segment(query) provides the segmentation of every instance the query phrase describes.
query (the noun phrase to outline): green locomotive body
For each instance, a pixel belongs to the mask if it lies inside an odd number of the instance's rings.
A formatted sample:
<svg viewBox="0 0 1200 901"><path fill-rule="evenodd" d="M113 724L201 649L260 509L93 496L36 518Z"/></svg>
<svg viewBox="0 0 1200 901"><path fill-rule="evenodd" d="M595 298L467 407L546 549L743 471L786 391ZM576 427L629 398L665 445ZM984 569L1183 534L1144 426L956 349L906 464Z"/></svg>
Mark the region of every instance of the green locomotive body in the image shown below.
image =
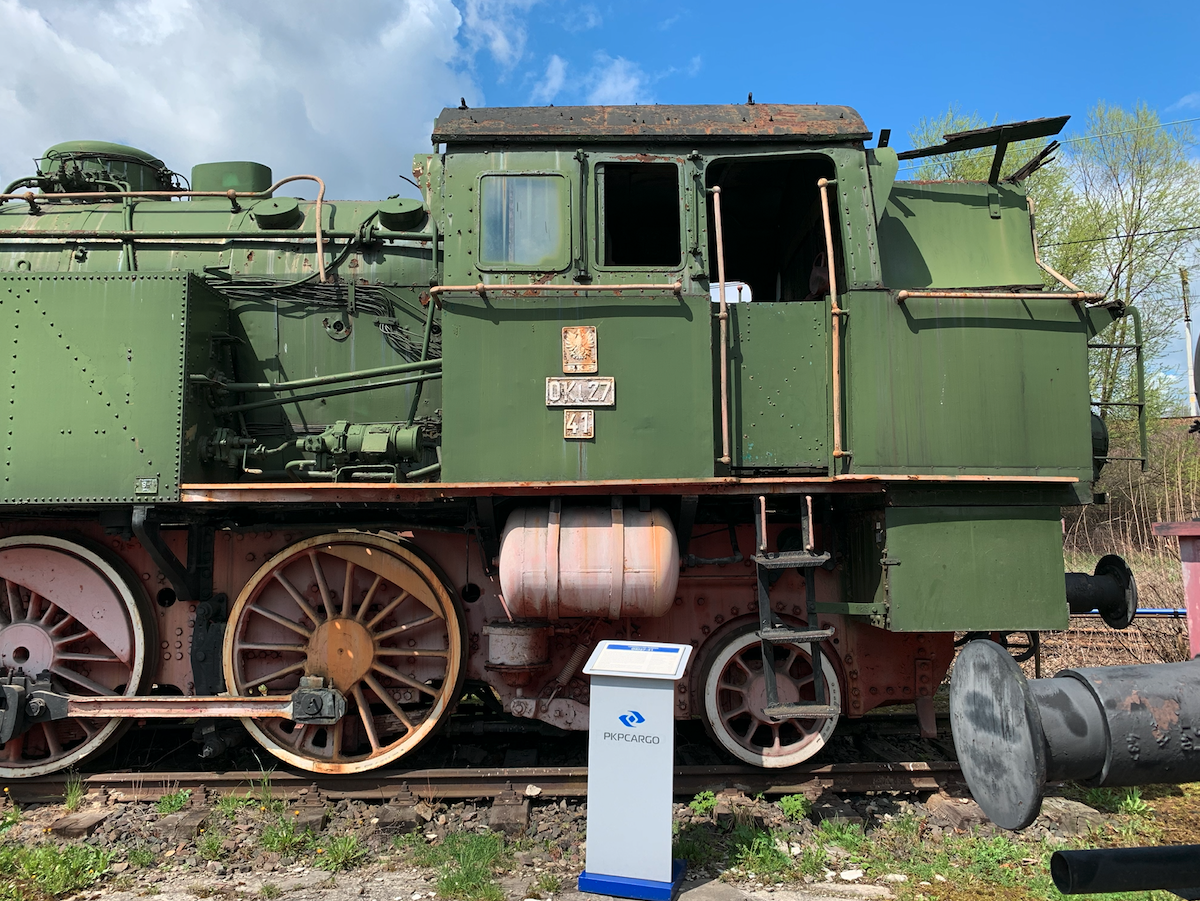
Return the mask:
<svg viewBox="0 0 1200 901"><path fill-rule="evenodd" d="M9 422L0 503L0 572L14 601L0 623L0 669L46 677L62 694L142 697L152 682L191 696L291 691L307 676L342 694L350 712L333 725L276 717L244 720L254 737L287 762L328 773L369 769L400 759L446 720L467 678L486 682L509 714L586 729L588 688L577 676L580 655L603 636L690 641L700 649L680 693L678 716L698 716L734 757L772 767L797 763L817 752L841 715L859 716L884 703L915 703L927 726L957 631L1034 631L1067 625L1059 508L1088 502L1104 442L1094 438L1088 390L1087 342L1128 310L1073 289L1047 288L1021 183L897 182L899 161L848 107L757 105L444 110L434 126L435 152L413 162L423 200L340 201L287 198L259 163L197 165L190 190L149 153L88 142L58 145L0 201L0 321L11 341ZM115 729L78 717L35 724L0 747L0 773L21 777L68 766L100 750ZM55 576L84 566L103 598L55 600ZM105 639L82 608L124 625Z"/></svg>

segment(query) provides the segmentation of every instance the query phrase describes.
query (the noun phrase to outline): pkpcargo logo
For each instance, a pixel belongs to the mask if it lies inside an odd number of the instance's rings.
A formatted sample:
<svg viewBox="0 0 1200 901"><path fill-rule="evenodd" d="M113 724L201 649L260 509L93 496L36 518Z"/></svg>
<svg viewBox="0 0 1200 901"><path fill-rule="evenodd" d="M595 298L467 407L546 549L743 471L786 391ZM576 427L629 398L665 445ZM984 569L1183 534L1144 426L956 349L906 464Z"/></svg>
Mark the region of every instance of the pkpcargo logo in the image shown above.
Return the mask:
<svg viewBox="0 0 1200 901"><path fill-rule="evenodd" d="M603 732L604 741L622 742L634 744L660 744L662 740L659 736L627 731L619 731L615 732ZM633 729L647 720L639 711L631 710L625 714L619 716L618 720L627 729Z"/></svg>

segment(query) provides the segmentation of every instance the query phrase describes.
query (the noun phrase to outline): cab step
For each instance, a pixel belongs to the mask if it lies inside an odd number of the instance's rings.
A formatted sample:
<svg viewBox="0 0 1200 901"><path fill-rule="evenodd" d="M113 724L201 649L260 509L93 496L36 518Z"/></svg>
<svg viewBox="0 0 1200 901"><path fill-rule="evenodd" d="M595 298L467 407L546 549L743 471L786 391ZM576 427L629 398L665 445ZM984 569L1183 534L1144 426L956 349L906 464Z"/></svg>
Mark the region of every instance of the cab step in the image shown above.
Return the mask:
<svg viewBox="0 0 1200 901"><path fill-rule="evenodd" d="M797 568L812 568L824 565L830 558L830 553L812 554L802 551L786 551L777 553L762 553L752 557L753 562L763 569L771 570Z"/></svg>
<svg viewBox="0 0 1200 901"><path fill-rule="evenodd" d="M766 716L776 719L792 719L827 718L839 716L841 712L839 707L821 704L776 704L763 707L763 712Z"/></svg>
<svg viewBox="0 0 1200 901"><path fill-rule="evenodd" d="M760 630L756 635L761 639L773 642L778 642L794 644L800 644L824 641L834 636L836 630L832 627L821 629L808 630L794 629L781 626L772 628Z"/></svg>

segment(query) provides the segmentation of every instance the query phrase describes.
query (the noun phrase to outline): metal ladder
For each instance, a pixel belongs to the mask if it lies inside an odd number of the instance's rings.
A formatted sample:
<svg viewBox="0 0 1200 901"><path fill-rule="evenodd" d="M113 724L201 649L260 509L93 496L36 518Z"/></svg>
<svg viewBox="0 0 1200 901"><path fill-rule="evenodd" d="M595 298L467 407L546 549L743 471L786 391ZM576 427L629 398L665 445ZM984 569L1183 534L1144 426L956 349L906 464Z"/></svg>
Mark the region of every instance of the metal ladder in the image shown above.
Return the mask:
<svg viewBox="0 0 1200 901"><path fill-rule="evenodd" d="M756 566L759 627L757 635L761 642L767 703L763 710L765 715L774 719L818 718L838 716L841 710L830 704L822 667L819 644L836 634L833 627L797 629L777 620L771 605L769 593L769 571L796 568L806 569L805 578L807 621L810 626L817 622L815 581L812 570L826 563L831 558L828 553L813 554L812 498L808 495L801 521L806 545L803 550L768 553L766 549L766 497L761 495L755 500L756 552L752 558ZM774 650L776 643L808 645L813 669L814 701L794 704L779 703Z"/></svg>

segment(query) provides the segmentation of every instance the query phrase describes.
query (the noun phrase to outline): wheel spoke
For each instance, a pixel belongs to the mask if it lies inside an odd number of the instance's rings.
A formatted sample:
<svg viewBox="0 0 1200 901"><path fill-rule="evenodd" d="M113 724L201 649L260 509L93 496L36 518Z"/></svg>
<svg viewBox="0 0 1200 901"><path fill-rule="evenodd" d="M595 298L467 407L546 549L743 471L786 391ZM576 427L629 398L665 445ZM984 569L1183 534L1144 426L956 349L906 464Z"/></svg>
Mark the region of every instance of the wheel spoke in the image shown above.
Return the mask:
<svg viewBox="0 0 1200 901"><path fill-rule="evenodd" d="M43 599L37 592L31 591L29 601L26 618L30 622L34 622L40 619Z"/></svg>
<svg viewBox="0 0 1200 901"><path fill-rule="evenodd" d="M307 724L298 724L298 728L294 729L289 738L291 745L298 749L302 746L304 738L308 730L313 727Z"/></svg>
<svg viewBox="0 0 1200 901"><path fill-rule="evenodd" d="M252 604L247 609L277 623L307 639L312 637L312 633L310 630L291 620L266 608Z"/></svg>
<svg viewBox="0 0 1200 901"><path fill-rule="evenodd" d="M58 606L51 601L48 605L39 622L43 626L48 625L59 611Z"/></svg>
<svg viewBox="0 0 1200 901"><path fill-rule="evenodd" d="M373 630L376 625L383 620L397 607L405 600L412 595L407 591L402 589L402 593L386 605L370 622L366 623L367 630Z"/></svg>
<svg viewBox="0 0 1200 901"><path fill-rule="evenodd" d="M307 649L306 645L260 643L241 642L239 641L234 644L237 651L248 650L277 652L300 653L305 653Z"/></svg>
<svg viewBox="0 0 1200 901"><path fill-rule="evenodd" d="M372 669L380 674L385 675L409 687L426 694L433 698L437 698L439 692L429 686L405 675L387 665L375 662L377 663L372 663Z"/></svg>
<svg viewBox="0 0 1200 901"><path fill-rule="evenodd" d="M312 622L314 626L318 625L322 620L318 615L315 610L283 574L281 570L274 573L274 578L282 585L305 616Z"/></svg>
<svg viewBox="0 0 1200 901"><path fill-rule="evenodd" d="M19 595L19 588L16 583L7 580L5 581L9 615L9 623L15 623L25 618L20 611L21 605Z"/></svg>
<svg viewBox="0 0 1200 901"><path fill-rule="evenodd" d="M78 662L115 663L122 663L116 656L87 653L58 653L54 656L57 661Z"/></svg>
<svg viewBox="0 0 1200 901"><path fill-rule="evenodd" d="M353 689L353 696L373 751L378 752L381 748L370 709L366 702L365 695L360 684L356 684Z"/></svg>
<svg viewBox="0 0 1200 901"><path fill-rule="evenodd" d="M304 670L307 664L306 660L289 665L267 675L246 683L243 690L249 691L283 676L298 671Z"/></svg>
<svg viewBox="0 0 1200 901"><path fill-rule="evenodd" d="M353 590L353 577L355 570L355 564L351 561L346 561L346 566L342 602L342 616L349 617L351 612L351 601Z"/></svg>
<svg viewBox="0 0 1200 901"><path fill-rule="evenodd" d="M116 696L116 692L89 679L64 667L52 665L50 671L61 678L77 685L88 689L97 695L110 696Z"/></svg>
<svg viewBox="0 0 1200 901"><path fill-rule="evenodd" d="M410 649L388 648L377 648L375 651L376 656L406 656L415 657L448 658L449 652L445 650L429 649Z"/></svg>
<svg viewBox="0 0 1200 901"><path fill-rule="evenodd" d="M379 587L383 582L383 576L376 574L374 579L358 609L354 619L361 624Z"/></svg>
<svg viewBox="0 0 1200 901"><path fill-rule="evenodd" d="M381 642L404 632L427 624L431 622L439 621L441 618L434 614L430 615L408 623L400 625L377 635L376 640Z"/></svg>
<svg viewBox="0 0 1200 901"><path fill-rule="evenodd" d="M411 733L414 725L404 711L387 690L371 675L367 674L363 680L377 696Z"/></svg>
<svg viewBox="0 0 1200 901"><path fill-rule="evenodd" d="M55 727L53 722L44 722L40 724L46 741L47 746L52 757L61 756L63 749L61 743L58 738Z"/></svg>
<svg viewBox="0 0 1200 901"><path fill-rule="evenodd" d="M61 647L78 642L89 637L94 637L94 633L89 629L82 632L54 639L54 644L56 648Z"/></svg>
<svg viewBox="0 0 1200 901"><path fill-rule="evenodd" d="M325 575L318 559L316 550L309 550L307 554L311 562L317 582L323 605L329 619L335 617L331 596Z"/></svg>

